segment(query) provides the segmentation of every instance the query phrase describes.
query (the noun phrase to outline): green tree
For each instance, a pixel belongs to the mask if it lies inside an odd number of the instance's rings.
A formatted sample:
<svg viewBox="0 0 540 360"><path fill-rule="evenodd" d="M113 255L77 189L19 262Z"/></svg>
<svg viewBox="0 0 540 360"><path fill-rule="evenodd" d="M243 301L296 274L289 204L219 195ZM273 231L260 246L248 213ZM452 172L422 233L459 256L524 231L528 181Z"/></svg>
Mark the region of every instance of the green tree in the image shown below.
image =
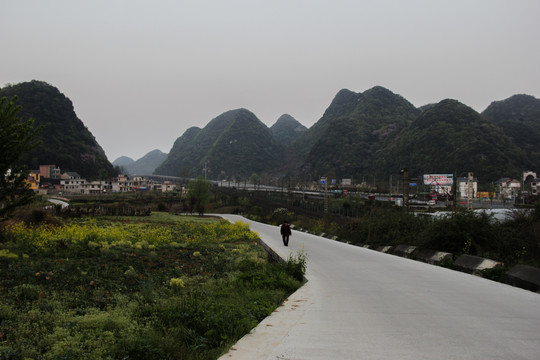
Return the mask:
<svg viewBox="0 0 540 360"><path fill-rule="evenodd" d="M28 172L25 167L17 164L22 154L36 147L39 143L33 140L40 128L34 128L33 119L23 120L18 114L21 108L18 104L16 106L17 98L15 95L10 101L5 97L0 97L0 221L6 220L16 207L26 204L32 201L34 193L28 189Z"/></svg>
<svg viewBox="0 0 540 360"><path fill-rule="evenodd" d="M250 178L253 185L254 183L255 188L257 188L257 185L260 185L260 176L256 173L252 173L251 177Z"/></svg>
<svg viewBox="0 0 540 360"><path fill-rule="evenodd" d="M191 206L191 213L195 210L202 216L210 200L211 194L211 185L210 181L206 180L200 175L196 180L189 183L187 187L187 195L189 202Z"/></svg>

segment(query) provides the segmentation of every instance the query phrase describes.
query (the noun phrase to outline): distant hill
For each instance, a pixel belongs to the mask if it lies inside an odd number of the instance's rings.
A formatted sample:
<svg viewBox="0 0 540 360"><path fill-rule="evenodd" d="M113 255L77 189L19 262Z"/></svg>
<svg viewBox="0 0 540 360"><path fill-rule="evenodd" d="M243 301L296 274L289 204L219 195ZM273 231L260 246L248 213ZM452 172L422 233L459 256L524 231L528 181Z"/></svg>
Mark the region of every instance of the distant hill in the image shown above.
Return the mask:
<svg viewBox="0 0 540 360"><path fill-rule="evenodd" d="M533 168L539 172L540 160L540 100L530 95L515 95L505 100L492 102L482 113L483 117L494 124L502 128L505 134L508 135L514 144L525 151L532 162L536 167Z"/></svg>
<svg viewBox="0 0 540 360"><path fill-rule="evenodd" d="M404 98L382 87L378 86L361 93L356 93L346 89L341 90L335 97L323 115L321 119L296 140L292 145L293 151L301 157L302 161L301 171L315 176L323 175L340 178L347 177L353 177L358 178L373 171L373 158L385 141L394 137L404 128L414 121L421 112Z"/></svg>
<svg viewBox="0 0 540 360"><path fill-rule="evenodd" d="M135 161L128 157L124 156L117 159L113 162L113 165L120 166L123 170L125 174L132 175L151 175L160 164L167 158L168 155L157 149L152 151L151 151L141 158Z"/></svg>
<svg viewBox="0 0 540 360"><path fill-rule="evenodd" d="M23 118L33 118L35 126L43 126L36 138L42 142L37 148L24 154L20 161L31 169L38 169L40 165L58 165L63 172L68 171L78 172L82 176L89 179L93 179L114 176L114 167L108 160L103 150L89 130L77 116L71 101L55 87L45 82L33 80L29 82L6 86L0 90L0 96L11 98L16 94L22 107L20 114Z"/></svg>
<svg viewBox="0 0 540 360"><path fill-rule="evenodd" d="M399 173L400 169L408 167L413 177L428 173L455 173L458 177L464 172L472 171L479 180L484 183L494 181L504 175L519 178L520 172L525 164L531 165L524 151L516 146L504 132L501 128L489 122L473 109L455 100L444 100L426 110L413 122L399 133L392 141L388 141L377 155L374 169L380 174Z"/></svg>
<svg viewBox="0 0 540 360"><path fill-rule="evenodd" d="M280 116L277 121L270 129L275 140L281 145L285 147L289 146L290 144L305 132L308 129L290 115L285 114Z"/></svg>
<svg viewBox="0 0 540 360"><path fill-rule="evenodd" d="M409 168L411 178L427 173L455 173L459 176L471 170L483 184L505 177L520 178L522 169L540 171L540 100L528 95L515 95L503 101L495 101L481 114L458 101L449 99L417 108L404 98L378 85L361 93L344 89L338 92L319 121L307 129L289 115L282 115L270 129L248 110L240 109L227 111L213 119L203 128L191 127L178 137L167 155L156 149L137 161L126 157L117 158L114 163L124 168L130 174L155 174L190 177L206 174L209 179L248 179L254 172L268 179L317 179L320 175L338 179L350 177L386 183L390 175L397 175L404 166ZM94 137L75 113L72 102L56 88L42 81L32 81L20 84L7 86L0 90L0 96L11 97L18 94L22 118L32 117L43 129L39 135L42 144L35 150L24 155L22 162L32 169L49 164L58 165L64 171L75 171L89 179L115 175L115 170Z"/></svg>
<svg viewBox="0 0 540 360"><path fill-rule="evenodd" d="M135 162L136 161L131 158L126 156L121 156L112 162L113 166L125 167L127 165L131 164Z"/></svg>
<svg viewBox="0 0 540 360"><path fill-rule="evenodd" d="M154 170L154 174L187 177L192 176L192 169L198 166L206 149L210 144L204 144L204 146L197 142L197 136L201 131L201 129L197 127L191 127L180 137L176 139L166 159Z"/></svg>
<svg viewBox="0 0 540 360"><path fill-rule="evenodd" d="M254 173L258 173L270 170L278 164L282 150L274 139L270 130L251 112L245 109L228 111L213 119L203 129L193 128L188 129L181 137L177 139L167 158L154 172L155 174L177 176L184 176L195 177L203 174L203 169L206 165L208 177L214 179L246 179Z"/></svg>
<svg viewBox="0 0 540 360"><path fill-rule="evenodd" d="M435 103L430 103L419 107L419 110L423 112L432 108L437 104Z"/></svg>
<svg viewBox="0 0 540 360"><path fill-rule="evenodd" d="M269 130L252 113L244 109L229 111L214 119L203 129L193 128L177 139L167 159L155 172L161 174L191 176L201 174L205 163L212 172L210 178L223 178L240 174L245 177L252 173L267 173L275 177L316 178L320 176L387 181L390 174L398 175L403 167L409 168L411 177L428 173L454 173L458 176L471 171L484 183L494 181L505 176L519 178L522 169L537 169L537 145L540 141L539 119L536 99L529 96L517 96L499 103L495 101L482 115L456 100L447 100L417 108L404 98L379 85L362 93L358 93L345 89L338 92L319 121L306 131L290 115L283 115ZM269 140L269 132L274 138ZM290 140L290 146L284 148Z"/></svg>

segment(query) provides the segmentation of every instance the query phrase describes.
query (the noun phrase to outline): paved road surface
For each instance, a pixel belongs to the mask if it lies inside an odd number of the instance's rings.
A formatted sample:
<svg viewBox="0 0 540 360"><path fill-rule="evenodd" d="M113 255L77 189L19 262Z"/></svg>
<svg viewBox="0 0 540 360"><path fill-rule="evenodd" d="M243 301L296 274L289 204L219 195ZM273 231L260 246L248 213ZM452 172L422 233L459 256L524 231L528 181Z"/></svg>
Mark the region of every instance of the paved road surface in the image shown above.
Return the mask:
<svg viewBox="0 0 540 360"><path fill-rule="evenodd" d="M540 359L540 294L530 292L463 273L333 241L309 234L293 231L288 249L282 245L278 227L249 221L239 216L225 215L230 221L245 220L260 235L262 240L284 258L302 248L308 256L307 283L249 334L240 340L222 359L243 359L247 360L266 359L400 359L452 359Z"/></svg>

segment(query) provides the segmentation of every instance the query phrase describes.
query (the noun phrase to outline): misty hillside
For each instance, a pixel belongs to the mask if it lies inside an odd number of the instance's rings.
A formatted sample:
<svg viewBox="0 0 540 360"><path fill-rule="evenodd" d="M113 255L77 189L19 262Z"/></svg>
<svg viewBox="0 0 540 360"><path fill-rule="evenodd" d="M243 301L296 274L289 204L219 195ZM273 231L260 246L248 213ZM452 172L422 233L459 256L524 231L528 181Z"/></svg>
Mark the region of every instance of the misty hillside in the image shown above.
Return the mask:
<svg viewBox="0 0 540 360"><path fill-rule="evenodd" d="M386 146L379 152L376 158L376 168L381 169L381 174L392 169L400 169L407 166L411 173L417 175L425 173L454 173L458 176L465 172L471 171L483 182L493 181L503 176L518 177L523 167L528 167L533 165L527 158L525 152L514 144L501 128L489 122L473 109L455 100L444 100L425 111L409 126L401 131L395 140L387 142Z"/></svg>
<svg viewBox="0 0 540 360"><path fill-rule="evenodd" d="M293 143L292 148L302 159L302 172L316 176L322 174L333 177L359 177L373 172L373 159L386 140L392 139L403 129L413 122L420 113L412 104L403 98L382 87L375 87L362 93L357 93L344 89L337 94L319 121Z"/></svg>
<svg viewBox="0 0 540 360"><path fill-rule="evenodd" d="M203 169L206 165L209 177L216 179L225 178L248 178L254 173L258 173L270 170L278 164L282 150L274 139L270 130L251 112L245 109L239 109L226 112L210 121L204 129L190 128L176 141L167 158L155 171L156 174L164 175L196 177L203 174Z"/></svg>
<svg viewBox="0 0 540 360"><path fill-rule="evenodd" d="M275 140L281 145L285 147L289 146L292 142L302 135L302 134L308 129L290 115L286 114L280 116L274 125L271 126L270 129Z"/></svg>
<svg viewBox="0 0 540 360"><path fill-rule="evenodd" d="M246 134L244 126L232 126L238 110L225 113L212 121L203 129L188 131L176 141L166 162L170 165L168 174L195 174L201 174L205 160L211 171L209 178L235 177L235 171L249 177L249 172L263 172L278 177L316 178L322 176L337 178L387 179L390 174L399 174L402 168L408 167L412 176L420 176L425 173L454 173L458 176L466 172L473 172L482 182L491 182L503 177L519 178L521 169L537 169L535 140L540 134L538 127L537 99L529 96L512 98L501 103L495 102L482 115L455 100L447 100L417 108L404 98L382 87L378 86L359 94L345 89L338 92L319 121L307 130L302 131L282 153L279 149L266 152L266 161L249 161L261 157L258 149L267 142L272 150L276 144L268 141L268 130L249 111L243 110L257 126L257 130ZM274 137L286 139L280 145L287 144L290 134L299 125L286 114L270 130ZM233 146L240 137L244 146ZM186 159L173 164L171 159ZM215 161L220 165L215 173ZM246 166L240 171L239 162ZM278 154L278 161L272 154Z"/></svg>
<svg viewBox="0 0 540 360"><path fill-rule="evenodd" d="M290 115L282 115L270 129L246 108L227 111L213 119L203 128L193 127L185 131L173 144L168 155L156 149L135 162L126 156L116 159L114 164L124 167L129 174L155 174L190 177L206 174L209 179L245 180L255 173L274 179L286 177L315 179L320 176L387 181L389 174L398 174L402 168L409 167L411 178L427 173L454 173L458 176L471 171L483 183L491 182L503 177L519 178L522 170L540 171L540 100L528 95L515 95L505 100L493 102L482 114L455 100L447 100L417 108L404 98L379 85L362 93L358 93L345 89L338 92L320 119L308 130ZM40 80L6 86L0 92L0 96L11 97L18 94L22 118L34 117L36 126L43 126L39 136L42 144L35 150L25 154L20 161L31 169L48 164L58 165L64 171L75 171L90 180L115 175L113 166L107 159L100 145L76 114L72 102L56 88Z"/></svg>
<svg viewBox="0 0 540 360"><path fill-rule="evenodd" d="M160 164L167 158L167 154L166 154L161 151L156 149L156 150L151 151L141 158L135 161L128 157L124 156L117 159L113 162L113 166L120 166L124 173L130 175L151 175Z"/></svg>
<svg viewBox="0 0 540 360"><path fill-rule="evenodd" d="M536 167L540 167L540 100L528 95L515 95L505 100L493 102L482 112L483 117L494 124L502 128L516 146L524 150L527 156Z"/></svg>
<svg viewBox="0 0 540 360"><path fill-rule="evenodd" d="M125 166L130 164L134 162L135 160L127 156L122 156L116 159L112 162L113 166L125 167Z"/></svg>

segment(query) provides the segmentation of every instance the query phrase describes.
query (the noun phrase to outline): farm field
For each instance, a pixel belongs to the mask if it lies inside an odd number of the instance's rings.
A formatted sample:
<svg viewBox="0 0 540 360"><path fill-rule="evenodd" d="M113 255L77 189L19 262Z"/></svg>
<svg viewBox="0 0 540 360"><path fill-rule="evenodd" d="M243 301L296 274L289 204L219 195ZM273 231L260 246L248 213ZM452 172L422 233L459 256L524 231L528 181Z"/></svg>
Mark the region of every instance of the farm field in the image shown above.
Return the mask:
<svg viewBox="0 0 540 360"><path fill-rule="evenodd" d="M282 264L270 261L258 241L258 236L242 223L232 224L224 220L173 215L155 212L150 217L105 217L63 220L63 224L35 226L13 222L3 228L0 240L0 359L215 359L256 325L302 284L302 258L290 259Z"/></svg>

